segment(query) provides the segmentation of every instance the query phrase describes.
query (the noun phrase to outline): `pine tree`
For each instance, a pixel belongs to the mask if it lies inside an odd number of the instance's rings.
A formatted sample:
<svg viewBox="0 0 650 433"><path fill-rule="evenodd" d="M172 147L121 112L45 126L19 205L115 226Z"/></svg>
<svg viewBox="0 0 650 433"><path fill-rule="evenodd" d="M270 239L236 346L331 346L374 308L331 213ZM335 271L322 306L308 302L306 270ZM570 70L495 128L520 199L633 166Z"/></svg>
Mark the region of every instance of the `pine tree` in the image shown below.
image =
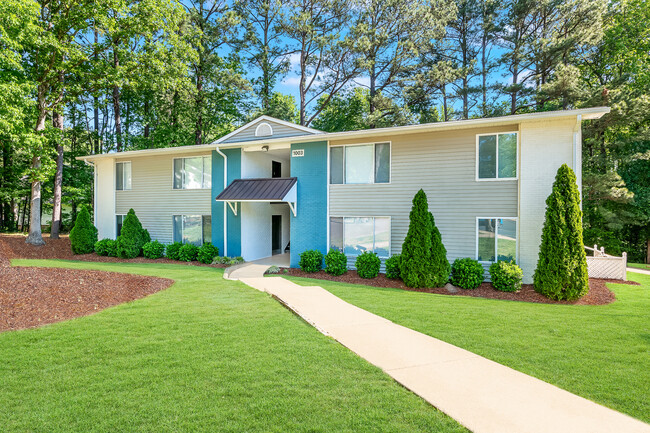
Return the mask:
<svg viewBox="0 0 650 433"><path fill-rule="evenodd" d="M421 188L413 199L413 205L410 214L410 222L408 231L402 247L400 271L401 269L401 277L406 286L419 288L424 287L431 287L433 282L434 268L431 258L432 246L432 231L431 220L429 215L427 198L425 193Z"/></svg>
<svg viewBox="0 0 650 433"><path fill-rule="evenodd" d="M434 287L443 287L449 280L450 271L451 269L450 264L446 256L447 252L442 241L440 232L436 226L433 214L429 211L429 216L431 228L431 261L433 270L432 279L432 283Z"/></svg>
<svg viewBox="0 0 650 433"><path fill-rule="evenodd" d="M582 230L582 212L580 208L580 197L574 172L564 163L558 170L552 192L546 200L547 207L538 262L534 275L534 286L536 291L552 299L559 300L573 300L584 296L589 290L586 256L584 249Z"/></svg>
<svg viewBox="0 0 650 433"><path fill-rule="evenodd" d="M82 206L81 210L77 216L74 227L72 229L69 236L73 254L88 254L94 252L94 246L98 239L98 231L91 221L90 214L86 206Z"/></svg>

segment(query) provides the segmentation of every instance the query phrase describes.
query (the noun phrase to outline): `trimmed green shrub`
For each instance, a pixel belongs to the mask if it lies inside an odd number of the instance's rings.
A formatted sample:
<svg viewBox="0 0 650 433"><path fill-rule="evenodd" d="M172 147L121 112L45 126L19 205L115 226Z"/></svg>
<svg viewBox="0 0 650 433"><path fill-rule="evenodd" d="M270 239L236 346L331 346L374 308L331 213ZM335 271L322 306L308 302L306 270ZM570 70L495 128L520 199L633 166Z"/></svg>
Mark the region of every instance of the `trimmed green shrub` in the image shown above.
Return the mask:
<svg viewBox="0 0 650 433"><path fill-rule="evenodd" d="M95 244L98 240L98 231L91 221L90 214L86 206L82 206L80 211L77 216L74 226L71 231L69 237L73 254L88 254L94 252L94 248Z"/></svg>
<svg viewBox="0 0 650 433"><path fill-rule="evenodd" d="M361 278L369 279L374 278L378 276L381 265L381 261L379 257L373 252L365 251L357 257L355 262L355 266L358 274Z"/></svg>
<svg viewBox="0 0 650 433"><path fill-rule="evenodd" d="M165 250L165 245L156 240L148 242L143 245L143 255L145 258L154 259L163 258Z"/></svg>
<svg viewBox="0 0 650 433"><path fill-rule="evenodd" d="M234 265L240 264L245 262L245 260L240 256L236 256L238 257L230 258L226 258L228 259L227 264Z"/></svg>
<svg viewBox="0 0 650 433"><path fill-rule="evenodd" d="M300 253L299 258L300 256L299 267L305 272L311 273L316 272L322 269L323 259L323 254L318 250L308 250Z"/></svg>
<svg viewBox="0 0 650 433"><path fill-rule="evenodd" d="M230 259L228 257L222 256L217 256L213 258L212 264L228 264L230 263Z"/></svg>
<svg viewBox="0 0 650 433"><path fill-rule="evenodd" d="M432 268L432 283L433 287L441 287L448 283L451 270L450 264L447 258L447 251L443 244L440 232L436 226L433 214L429 212L430 223L432 234L431 256Z"/></svg>
<svg viewBox="0 0 650 433"><path fill-rule="evenodd" d="M386 260L385 265L385 274L387 278L394 279L400 279L400 273L401 255L393 255L393 256Z"/></svg>
<svg viewBox="0 0 650 433"><path fill-rule="evenodd" d="M180 248L178 256L180 261L184 261L189 262L196 260L199 251L199 247L193 244L187 243Z"/></svg>
<svg viewBox="0 0 650 433"><path fill-rule="evenodd" d="M278 266L272 265L274 266L270 266L265 272L267 274L278 274L282 271L281 270Z"/></svg>
<svg viewBox="0 0 650 433"><path fill-rule="evenodd" d="M166 257L172 260L180 260L180 249L182 248L183 244L180 242L175 242L166 246Z"/></svg>
<svg viewBox="0 0 650 433"><path fill-rule="evenodd" d="M580 197L574 172L564 163L558 170L551 193L546 201L546 211L538 260L537 267L534 273L534 287L536 291L554 300L575 300L585 295L589 289L586 256L584 248L582 226L582 212L580 208Z"/></svg>
<svg viewBox="0 0 650 433"><path fill-rule="evenodd" d="M143 240L145 244L152 241L150 234L147 229L144 229L142 233L143 239Z"/></svg>
<svg viewBox="0 0 650 433"><path fill-rule="evenodd" d="M432 279L434 272L433 260L431 260L432 242L432 233L431 220L429 215L427 197L421 188L414 197L412 207L409 218L410 218L409 228L402 247L400 270L400 275L406 286L416 288L431 287L433 283Z"/></svg>
<svg viewBox="0 0 650 433"><path fill-rule="evenodd" d="M116 256L116 241L111 239L106 238L99 241L95 243L94 248L95 253L101 256Z"/></svg>
<svg viewBox="0 0 650 433"><path fill-rule="evenodd" d="M325 257L325 272L335 276L339 276L347 272L347 257L344 253L339 250L335 249L331 249Z"/></svg>
<svg viewBox="0 0 650 433"><path fill-rule="evenodd" d="M202 245L199 249L197 256L197 260L202 263L207 264L212 264L213 260L219 253L219 249L215 246L208 242Z"/></svg>
<svg viewBox="0 0 650 433"><path fill-rule="evenodd" d="M137 257L142 254L142 248L149 238L148 233L143 229L141 224L133 209L130 209L124 218L120 236L117 237L117 257L128 259Z"/></svg>
<svg viewBox="0 0 650 433"><path fill-rule="evenodd" d="M489 269L492 284L495 289L506 292L515 292L521 289L522 284L523 272L519 266L513 261L508 262L506 261L499 261L492 264Z"/></svg>
<svg viewBox="0 0 650 433"><path fill-rule="evenodd" d="M470 258L462 258L460 259L456 259L453 264L451 269L452 273L451 281L453 285L466 289L476 289L484 280L484 268L478 261Z"/></svg>

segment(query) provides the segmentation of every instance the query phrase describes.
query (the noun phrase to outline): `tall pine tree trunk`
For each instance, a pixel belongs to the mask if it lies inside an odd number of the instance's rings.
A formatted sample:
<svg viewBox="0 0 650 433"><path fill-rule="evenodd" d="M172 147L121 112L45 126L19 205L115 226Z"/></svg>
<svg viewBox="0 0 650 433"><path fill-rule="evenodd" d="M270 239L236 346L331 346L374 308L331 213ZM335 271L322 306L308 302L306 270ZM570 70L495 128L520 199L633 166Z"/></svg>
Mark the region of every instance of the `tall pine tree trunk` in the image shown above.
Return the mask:
<svg viewBox="0 0 650 433"><path fill-rule="evenodd" d="M60 130L60 140L57 144L56 148L57 152L56 167L56 172L54 181L53 200L52 222L51 225L50 238L55 239L59 238L61 223L62 179L64 152L63 142L62 144L64 129L63 115L59 112L55 111L53 113L53 126Z"/></svg>
<svg viewBox="0 0 650 433"><path fill-rule="evenodd" d="M119 153L122 149L122 133L121 122L120 99L120 87L114 84L112 92L114 119L116 138L116 149ZM119 67L119 58L117 48L117 42L115 42L113 52L113 64L116 74Z"/></svg>

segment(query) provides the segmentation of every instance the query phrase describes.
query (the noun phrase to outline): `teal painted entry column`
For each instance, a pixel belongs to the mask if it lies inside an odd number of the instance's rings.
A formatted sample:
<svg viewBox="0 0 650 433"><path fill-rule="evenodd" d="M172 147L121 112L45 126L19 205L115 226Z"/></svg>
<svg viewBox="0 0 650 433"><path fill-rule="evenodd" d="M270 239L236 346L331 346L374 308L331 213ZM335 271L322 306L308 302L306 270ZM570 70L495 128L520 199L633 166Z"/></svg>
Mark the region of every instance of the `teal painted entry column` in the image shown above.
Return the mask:
<svg viewBox="0 0 650 433"><path fill-rule="evenodd" d="M295 144L291 145L292 154L291 159L291 177L297 177L297 217L291 216L290 233L290 267L298 267L299 261L299 254L307 250L314 249L320 250L323 254L327 254L327 178L328 154L326 141ZM293 152L302 150L304 152Z"/></svg>
<svg viewBox="0 0 650 433"><path fill-rule="evenodd" d="M224 190L226 186L223 181L224 175L224 170L223 157L214 150L212 153L212 192L211 196L212 228L212 243L219 248L219 254L224 256L224 208L227 204L215 201L216 196ZM235 257L241 255L241 215L239 211L236 217L228 207L227 212L227 228L228 256ZM228 166L227 169L227 181L228 185L235 179L241 178L241 149L237 148L235 149L223 149L222 151L227 157ZM237 208L240 212L241 207Z"/></svg>

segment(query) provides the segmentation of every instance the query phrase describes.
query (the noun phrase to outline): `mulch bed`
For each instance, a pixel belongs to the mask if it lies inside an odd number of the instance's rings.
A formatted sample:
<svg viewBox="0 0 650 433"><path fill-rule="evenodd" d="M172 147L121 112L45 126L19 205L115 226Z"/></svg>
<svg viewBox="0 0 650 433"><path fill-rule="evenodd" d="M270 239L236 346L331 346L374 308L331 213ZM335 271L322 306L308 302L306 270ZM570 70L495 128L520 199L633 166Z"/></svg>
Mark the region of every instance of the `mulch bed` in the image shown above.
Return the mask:
<svg viewBox="0 0 650 433"><path fill-rule="evenodd" d="M382 274L373 279L364 279L358 276L357 271L351 270L339 277L333 276L322 271L314 273L307 273L299 269L287 269L285 275L326 280L344 283L359 284L376 287L389 288L395 288L404 290L455 296L465 296L505 300L540 303L555 304L590 305L604 305L615 301L615 294L607 288L606 283L613 283L639 285L635 282L615 280L597 279L589 278L590 291L586 295L577 301L554 301L534 291L532 284L524 284L521 290L515 293L498 291L489 283L483 283L475 290L458 289L456 293L449 292L446 288L418 289L406 287L401 280L389 279Z"/></svg>
<svg viewBox="0 0 650 433"><path fill-rule="evenodd" d="M46 239L47 245L40 247L25 245L23 236L0 236L0 332L4 331L30 328L92 314L108 307L142 298L167 288L172 284L174 280L110 272L52 268L23 267L10 267L9 258L69 258L66 253L70 251L68 239L52 240ZM18 251L14 250L14 244L18 246ZM67 249L63 248L67 240Z"/></svg>

